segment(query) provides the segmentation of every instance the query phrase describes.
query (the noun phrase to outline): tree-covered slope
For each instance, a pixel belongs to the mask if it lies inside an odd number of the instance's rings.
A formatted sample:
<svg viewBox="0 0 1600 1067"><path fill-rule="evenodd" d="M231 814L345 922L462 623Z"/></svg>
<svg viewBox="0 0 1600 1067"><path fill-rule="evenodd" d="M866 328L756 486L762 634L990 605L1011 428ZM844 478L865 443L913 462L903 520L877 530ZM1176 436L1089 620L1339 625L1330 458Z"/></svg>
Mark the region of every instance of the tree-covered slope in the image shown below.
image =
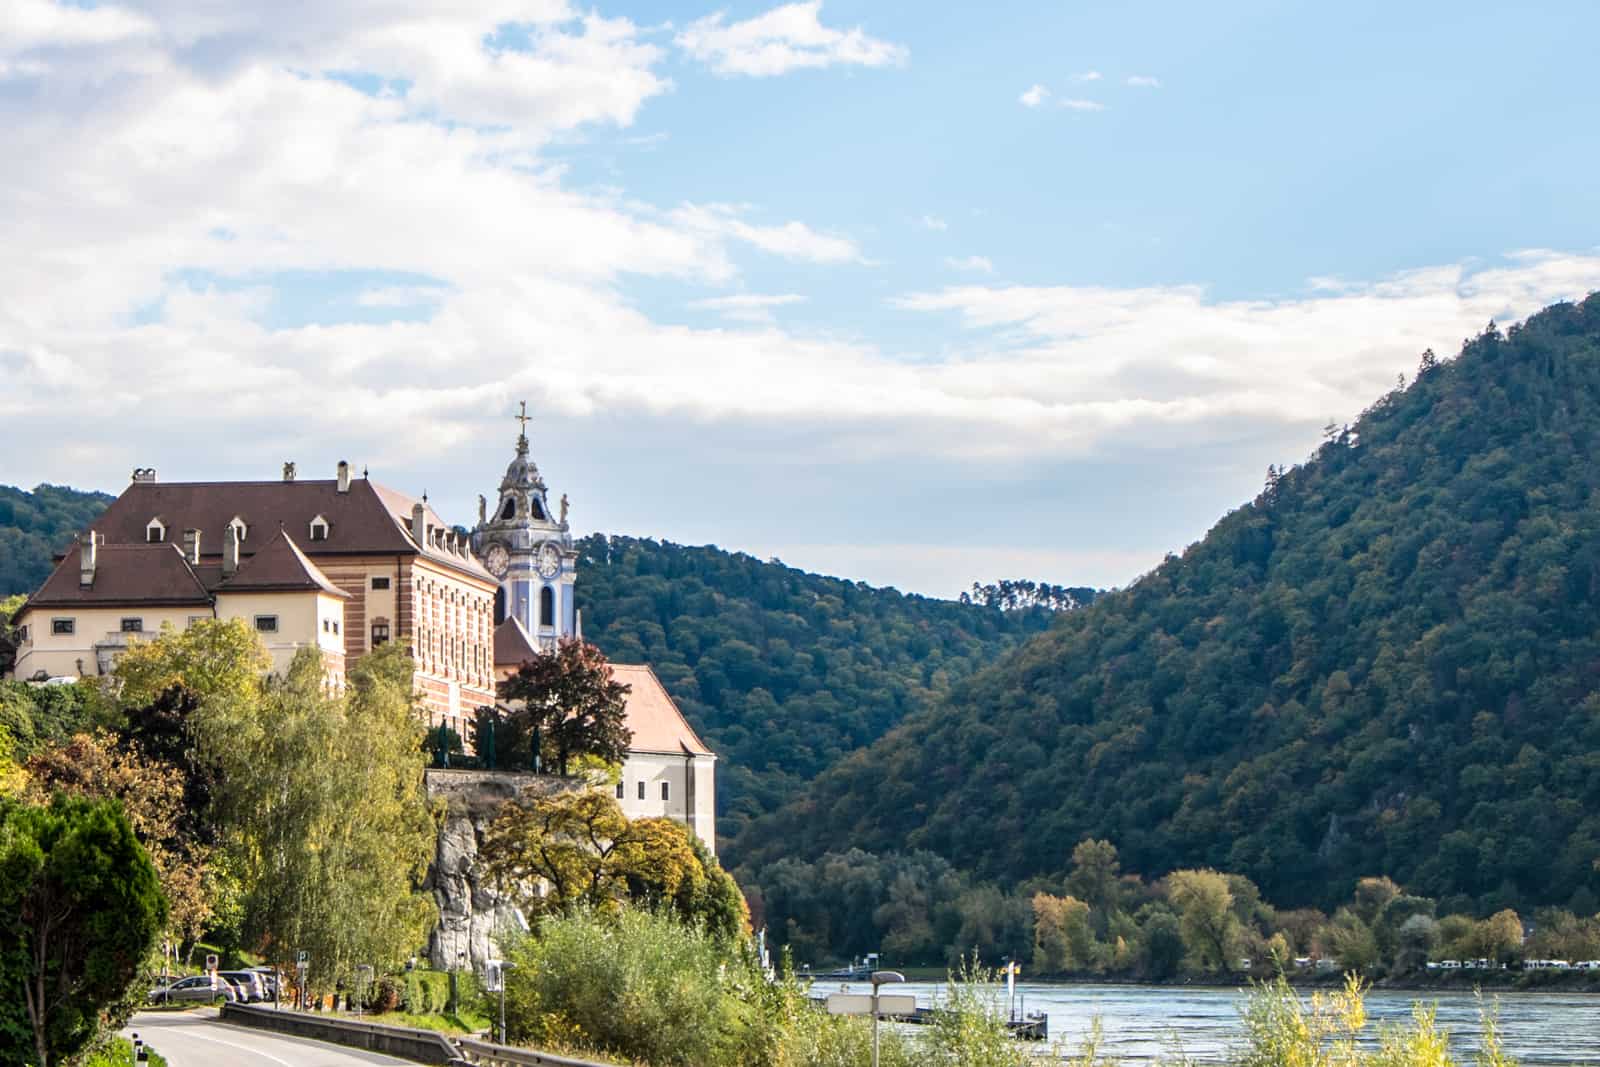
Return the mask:
<svg viewBox="0 0 1600 1067"><path fill-rule="evenodd" d="M1600 889L1600 468L1600 294L1579 305L1555 305L1504 336L1492 327L1447 364L1426 356L1413 385L1385 396L1299 468L1273 473L1261 497L1223 518L1205 538L1134 585L1076 613L825 775L787 809L748 828L738 854L752 868L785 855L812 858L832 849L931 850L980 875L1007 880L1060 870L1074 844L1088 835L1113 840L1129 868L1153 872L1205 864L1248 875L1275 904L1330 904L1347 896L1356 876L1384 873L1450 907L1541 904Z"/></svg>
<svg viewBox="0 0 1600 1067"><path fill-rule="evenodd" d="M772 810L842 756L875 740L910 712L929 705L954 684L1048 626L1055 613L1037 606L1015 611L922 597L815 574L712 547L687 547L649 540L595 535L583 540L577 592L586 637L615 661L649 663L718 757L719 830L733 834L753 815ZM1092 591L1078 589L1079 600L1092 599Z"/></svg>
<svg viewBox="0 0 1600 1067"><path fill-rule="evenodd" d="M30 492L0 484L0 599L13 594L31 592L43 582L53 568L53 554L63 550L75 534L83 530L101 513L112 498L105 494L43 484Z"/></svg>

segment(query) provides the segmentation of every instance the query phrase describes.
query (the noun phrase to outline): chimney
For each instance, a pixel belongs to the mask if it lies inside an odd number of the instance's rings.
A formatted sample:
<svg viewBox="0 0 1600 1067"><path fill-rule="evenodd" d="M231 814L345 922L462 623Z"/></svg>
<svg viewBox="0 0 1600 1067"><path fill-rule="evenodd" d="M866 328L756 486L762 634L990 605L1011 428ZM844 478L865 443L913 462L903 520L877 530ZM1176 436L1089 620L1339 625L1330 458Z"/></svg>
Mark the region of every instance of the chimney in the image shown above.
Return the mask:
<svg viewBox="0 0 1600 1067"><path fill-rule="evenodd" d="M200 531L196 529L189 529L184 531L183 538L184 554L190 565L198 565L200 561Z"/></svg>
<svg viewBox="0 0 1600 1067"><path fill-rule="evenodd" d="M421 547L427 548L427 526L425 516L426 512L423 504L417 502L412 509L412 527L411 531L414 541Z"/></svg>
<svg viewBox="0 0 1600 1067"><path fill-rule="evenodd" d="M287 483L295 481L296 475L296 464L292 461L288 461L283 464L282 475L283 481Z"/></svg>
<svg viewBox="0 0 1600 1067"><path fill-rule="evenodd" d="M240 556L240 547L237 528L230 523L226 528L222 568L224 576L229 576L236 572L239 566Z"/></svg>
<svg viewBox="0 0 1600 1067"><path fill-rule="evenodd" d="M350 486L350 466L348 462L341 460L337 467L337 491L342 494L349 492Z"/></svg>
<svg viewBox="0 0 1600 1067"><path fill-rule="evenodd" d="M79 536L80 552L80 585L84 587L92 586L95 578L97 566L97 550L98 544L103 543L103 536L91 531Z"/></svg>
<svg viewBox="0 0 1600 1067"><path fill-rule="evenodd" d="M133 483L155 483L157 480L156 468L137 468L133 470L132 479Z"/></svg>

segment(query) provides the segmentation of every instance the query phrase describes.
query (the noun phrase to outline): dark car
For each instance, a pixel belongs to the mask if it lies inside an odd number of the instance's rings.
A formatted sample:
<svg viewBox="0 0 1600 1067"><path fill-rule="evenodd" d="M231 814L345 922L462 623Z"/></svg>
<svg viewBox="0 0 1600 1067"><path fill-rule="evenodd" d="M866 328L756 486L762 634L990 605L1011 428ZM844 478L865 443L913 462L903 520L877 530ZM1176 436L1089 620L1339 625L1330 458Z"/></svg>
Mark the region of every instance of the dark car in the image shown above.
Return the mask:
<svg viewBox="0 0 1600 1067"><path fill-rule="evenodd" d="M211 1003L218 999L233 1002L239 999L235 989L229 982L219 977L208 975L199 975L180 979L168 985L152 989L148 998L151 1004L180 1003Z"/></svg>

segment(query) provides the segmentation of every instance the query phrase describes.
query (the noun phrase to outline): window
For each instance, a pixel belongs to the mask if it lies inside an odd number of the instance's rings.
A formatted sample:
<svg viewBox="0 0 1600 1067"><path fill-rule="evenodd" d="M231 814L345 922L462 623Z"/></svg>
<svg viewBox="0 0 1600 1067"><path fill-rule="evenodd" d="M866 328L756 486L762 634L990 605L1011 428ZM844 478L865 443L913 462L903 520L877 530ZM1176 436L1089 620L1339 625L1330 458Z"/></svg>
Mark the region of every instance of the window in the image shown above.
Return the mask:
<svg viewBox="0 0 1600 1067"><path fill-rule="evenodd" d="M373 577L371 580L371 589L375 591L383 591L391 589L389 577Z"/></svg>
<svg viewBox="0 0 1600 1067"><path fill-rule="evenodd" d="M541 587L540 596L540 606L539 621L541 626L554 626L554 600L553 591L549 586Z"/></svg>
<svg viewBox="0 0 1600 1067"><path fill-rule="evenodd" d="M21 644L29 644L29 627L25 625L17 628L16 632L18 639Z"/></svg>
<svg viewBox="0 0 1600 1067"><path fill-rule="evenodd" d="M257 632L264 633L277 633L279 628L278 623L278 616L274 615L257 615L254 619L254 626Z"/></svg>
<svg viewBox="0 0 1600 1067"><path fill-rule="evenodd" d="M661 784L661 798L664 803L670 800L670 783L664 780Z"/></svg>
<svg viewBox="0 0 1600 1067"><path fill-rule="evenodd" d="M326 619L322 619L322 630L325 634L331 632L330 624L330 620Z"/></svg>
<svg viewBox="0 0 1600 1067"><path fill-rule="evenodd" d="M143 632L142 618L130 617L126 617L121 619L120 631L124 633L139 633Z"/></svg>
<svg viewBox="0 0 1600 1067"><path fill-rule="evenodd" d="M513 498L508 497L504 502L500 517L503 520L509 520L515 518L515 502Z"/></svg>
<svg viewBox="0 0 1600 1067"><path fill-rule="evenodd" d="M237 539L241 544L245 541L248 531L248 527L242 518L236 516L230 521L229 525L234 531Z"/></svg>
<svg viewBox="0 0 1600 1067"><path fill-rule="evenodd" d="M530 499L530 508L535 519L539 521L546 521L547 517L543 508L539 497L535 496Z"/></svg>
<svg viewBox="0 0 1600 1067"><path fill-rule="evenodd" d="M371 645L375 648L390 641L390 629L387 621L374 621L371 630Z"/></svg>
<svg viewBox="0 0 1600 1067"><path fill-rule="evenodd" d="M615 787L616 799L624 799L624 785L620 780Z"/></svg>
<svg viewBox="0 0 1600 1067"><path fill-rule="evenodd" d="M646 797L646 783L642 780L640 780L637 785L638 797L639 800L644 800Z"/></svg>
<svg viewBox="0 0 1600 1067"><path fill-rule="evenodd" d="M187 618L186 628L191 627L198 623L206 621L210 617L201 615L192 615Z"/></svg>
<svg viewBox="0 0 1600 1067"><path fill-rule="evenodd" d="M51 621L52 634L58 636L69 636L75 634L75 619L71 618L56 618Z"/></svg>
<svg viewBox="0 0 1600 1067"><path fill-rule="evenodd" d="M337 635L340 631L340 625L339 621L335 620L332 623L332 632Z"/></svg>
<svg viewBox="0 0 1600 1067"><path fill-rule="evenodd" d="M147 543L160 543L165 541L165 528L159 519L153 518L147 526L146 533Z"/></svg>
<svg viewBox="0 0 1600 1067"><path fill-rule="evenodd" d="M309 533L311 541L327 541L329 532L329 524L323 516L319 515L310 523Z"/></svg>

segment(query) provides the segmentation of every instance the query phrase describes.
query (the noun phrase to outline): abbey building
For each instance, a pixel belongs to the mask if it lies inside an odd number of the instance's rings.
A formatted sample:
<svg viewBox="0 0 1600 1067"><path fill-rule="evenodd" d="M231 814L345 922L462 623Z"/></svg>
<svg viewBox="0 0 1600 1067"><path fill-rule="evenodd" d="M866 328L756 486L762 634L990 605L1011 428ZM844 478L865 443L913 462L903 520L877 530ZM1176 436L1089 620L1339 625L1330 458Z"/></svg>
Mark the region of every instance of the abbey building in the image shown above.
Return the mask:
<svg viewBox="0 0 1600 1067"><path fill-rule="evenodd" d="M403 642L416 660L416 693L430 726L446 725L467 739L477 708L496 703L496 683L565 637L581 637L582 618L576 597L579 555L569 528L565 495L553 510L545 483L529 454L524 415L513 458L501 481L492 513L484 497L473 530L448 524L428 502L357 476L341 461L332 480L299 479L291 462L276 481L163 483L152 469L136 470L131 484L58 560L54 571L13 618L20 640L11 676L37 682L107 674L130 642L202 619L240 619L258 634L279 671L305 646L318 649L332 685L342 686L348 664L386 641ZM616 795L630 817L665 816L685 822L714 849L714 755L700 740L648 666L613 664L617 680L629 686L627 721L634 738Z"/></svg>

